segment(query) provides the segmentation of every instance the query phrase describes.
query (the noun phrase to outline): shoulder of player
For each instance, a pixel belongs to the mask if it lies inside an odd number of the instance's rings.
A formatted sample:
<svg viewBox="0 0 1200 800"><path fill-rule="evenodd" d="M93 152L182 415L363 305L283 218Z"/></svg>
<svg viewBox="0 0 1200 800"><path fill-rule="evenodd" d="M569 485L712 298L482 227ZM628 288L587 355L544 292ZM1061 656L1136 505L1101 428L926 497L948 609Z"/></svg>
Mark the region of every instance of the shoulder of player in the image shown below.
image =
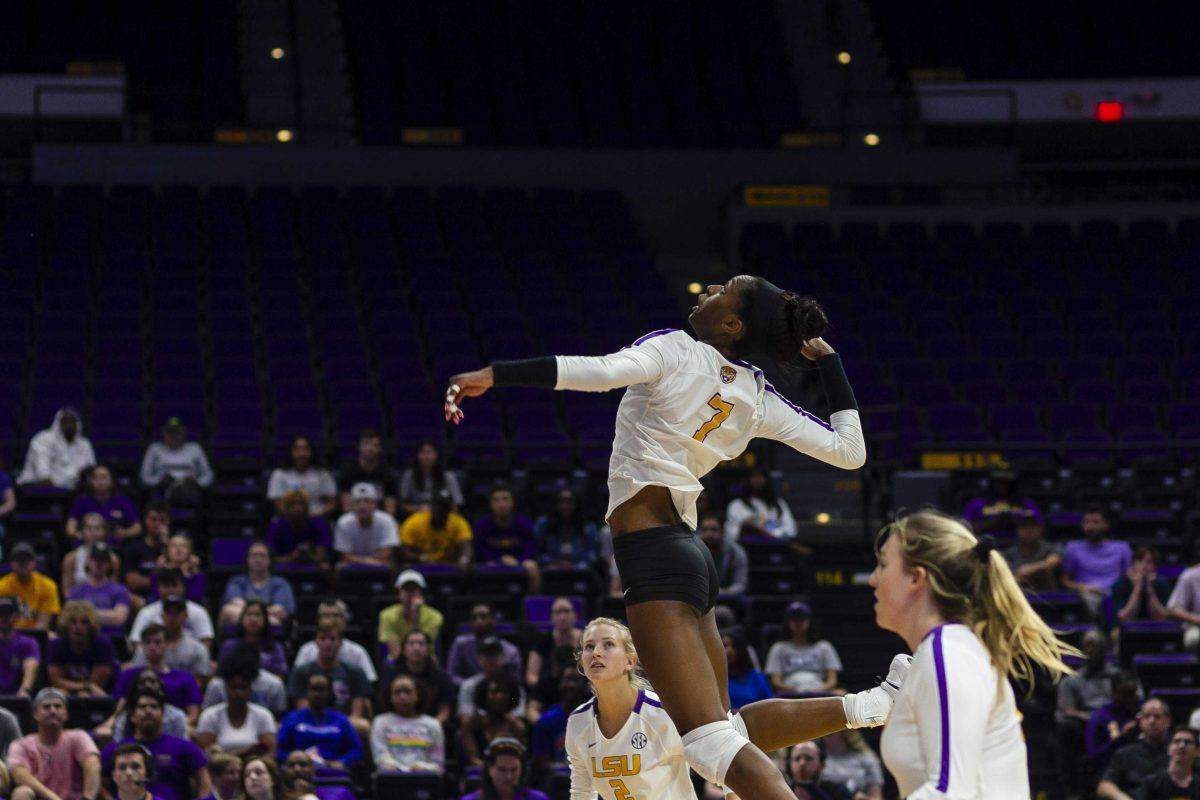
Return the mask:
<svg viewBox="0 0 1200 800"><path fill-rule="evenodd" d="M960 675L968 663L973 667L983 667L985 672L990 672L991 661L985 647L969 626L956 623L942 625L930 632L920 644L914 654L914 667L929 668L938 671L940 662L942 671L947 671L947 663L959 664Z"/></svg>
<svg viewBox="0 0 1200 800"><path fill-rule="evenodd" d="M596 700L594 697L576 707L568 716L568 724L575 723L581 723L586 722L588 718L585 713L593 711Z"/></svg>

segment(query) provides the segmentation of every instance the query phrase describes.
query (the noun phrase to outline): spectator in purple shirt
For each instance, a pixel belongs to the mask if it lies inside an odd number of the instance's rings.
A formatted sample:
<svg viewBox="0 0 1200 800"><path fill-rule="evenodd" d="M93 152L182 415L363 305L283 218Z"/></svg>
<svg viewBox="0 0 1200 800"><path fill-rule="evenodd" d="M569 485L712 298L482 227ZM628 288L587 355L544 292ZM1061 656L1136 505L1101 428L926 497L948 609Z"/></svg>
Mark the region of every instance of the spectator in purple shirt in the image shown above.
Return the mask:
<svg viewBox="0 0 1200 800"><path fill-rule="evenodd" d="M59 614L58 625L59 637L49 642L47 664L50 685L71 695L90 696L107 696L116 664L115 652L111 641L100 632L100 621L94 608L87 601L69 601Z"/></svg>
<svg viewBox="0 0 1200 800"><path fill-rule="evenodd" d="M541 586L541 575L537 560L534 526L529 518L515 513L515 500L510 487L503 483L496 483L489 493L489 514L481 517L474 524L474 546L476 563L481 565L490 564L501 564L509 566L521 566L529 575L529 594L538 594Z"/></svg>
<svg viewBox="0 0 1200 800"><path fill-rule="evenodd" d="M167 644L165 626L158 624L150 624L142 632L141 651L146 662L144 666L132 666L122 671L117 679L113 694L119 698L124 698L131 683L135 682L140 674L147 669L154 671L162 682L163 691L169 703L181 709L186 713L189 724L194 724L200 712L201 698L200 688L195 677L185 670L171 668L166 662ZM119 700L117 714L121 709Z"/></svg>
<svg viewBox="0 0 1200 800"><path fill-rule="evenodd" d="M285 678L288 670L287 657L282 645L275 640L268 618L269 614L267 605L261 600L253 599L242 605L242 610L237 622L235 635L225 640L222 644L217 661L223 661L237 650L239 645L249 645L259 654L261 668Z"/></svg>
<svg viewBox="0 0 1200 800"><path fill-rule="evenodd" d="M1085 538L1068 542L1063 555L1063 585L1067 590L1079 593L1095 614L1099 611L1101 602L1111 591L1113 585L1132 565L1132 550L1127 542L1108 539L1109 523L1108 515L1102 507L1094 506L1084 510L1081 522L1081 530Z"/></svg>
<svg viewBox="0 0 1200 800"><path fill-rule="evenodd" d="M206 766L207 760L201 750L190 741L165 734L162 730L164 699L162 695L150 692L138 692L130 701L132 734L126 737L126 741L136 741L148 749L154 758L157 776L146 785L150 792L164 800L189 800L207 795L211 788ZM119 742L112 742L103 750L102 759L105 774L111 776L114 754Z"/></svg>
<svg viewBox="0 0 1200 800"><path fill-rule="evenodd" d="M66 525L66 533L73 538L79 538L81 521L85 514L95 512L103 517L112 536L119 540L134 538L141 534L142 528L137 509L129 498L115 493L114 479L110 467L100 463L86 472L86 491L77 498L70 509Z"/></svg>
<svg viewBox="0 0 1200 800"><path fill-rule="evenodd" d="M8 596L0 597L0 694L17 694L27 697L31 697L41 658L40 648L36 640L24 634L16 632L14 624L17 612L17 598Z"/></svg>
<svg viewBox="0 0 1200 800"><path fill-rule="evenodd" d="M470 614L471 633L461 634L454 639L448 654L446 671L457 686L467 679L481 672L482 668L478 659L478 644L494 636L495 616L492 607L485 603L479 603L472 607ZM505 658L505 668L509 670L513 676L520 677L522 673L522 660L520 650L513 644L505 640L501 640Z"/></svg>
<svg viewBox="0 0 1200 800"><path fill-rule="evenodd" d="M67 596L69 601L86 601L95 608L104 634L108 636L122 636L132 608L131 595L125 586L113 580L114 568L112 550L103 542L98 542L92 547L85 564L86 581L74 584Z"/></svg>
<svg viewBox="0 0 1200 800"><path fill-rule="evenodd" d="M309 495L304 489L293 489L284 494L279 502L283 513L273 518L266 533L266 540L277 560L284 563L313 564L323 567L327 566L329 549L332 545L332 531L328 521L323 517L309 515Z"/></svg>

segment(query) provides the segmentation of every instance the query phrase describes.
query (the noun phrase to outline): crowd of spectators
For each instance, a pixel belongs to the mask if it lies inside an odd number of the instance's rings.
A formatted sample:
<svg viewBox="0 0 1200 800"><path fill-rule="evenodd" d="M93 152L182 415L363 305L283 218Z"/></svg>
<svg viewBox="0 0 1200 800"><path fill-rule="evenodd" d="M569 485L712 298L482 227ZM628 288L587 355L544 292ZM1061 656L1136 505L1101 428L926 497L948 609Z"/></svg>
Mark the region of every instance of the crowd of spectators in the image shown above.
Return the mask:
<svg viewBox="0 0 1200 800"><path fill-rule="evenodd" d="M170 418L137 472L120 479L109 464L98 463L73 411L64 408L34 440L16 486L46 485L72 492L56 551L22 539L5 539L8 571L0 579L0 692L18 712L24 702L36 731L17 744L17 721L0 712L0 741L12 729L4 779L21 800L93 800L100 791L129 800L177 800L302 797L349 800L385 775L444 781L446 795L510 796L514 786L550 785L565 774L565 720L590 691L574 660L590 597L547 597L543 616L533 625L486 599L433 592L438 575L508 575L533 596L560 570L585 576L603 594L620 597L608 532L567 482L546 495L544 514L528 513L511 486L500 481L479 492L443 466L437 445L423 441L401 472L388 465L378 434L365 432L352 459L336 472L320 466L310 439L297 437L264 482L265 518L255 539L246 540L240 569L220 571L188 522L204 512L214 472L180 419ZM1200 642L1200 565L1169 581L1154 547L1133 548L1113 534L1104 508L1085 509L1078 538L1062 546L1047 539L1041 511L1031 502L991 500L967 508L980 530L1006 536L1004 554L1031 596L1063 590L1077 592L1096 625L1082 639L1085 661L1058 689L1058 739L1064 752L1086 752L1075 780L1107 797L1125 797L1179 772L1175 750L1195 752L1195 734L1171 730L1170 709L1112 662L1121 624L1137 619L1178 620L1187 648ZM722 629L734 708L781 694L838 694L842 663L809 602L795 599L778 619L776 636L727 624ZM813 551L797 538L797 521L766 471L753 471L722 514L702 495L698 531L718 567L722 623L730 623L750 587L749 541L774 540L803 558ZM856 732L846 732L791 748L780 764L798 797L882 798L884 780L878 758ZM365 603L335 589L384 575L395 601ZM84 701L101 704L87 732L63 726L70 711ZM7 474L0 470L0 525L20 501ZM32 755L63 751L52 772Z"/></svg>

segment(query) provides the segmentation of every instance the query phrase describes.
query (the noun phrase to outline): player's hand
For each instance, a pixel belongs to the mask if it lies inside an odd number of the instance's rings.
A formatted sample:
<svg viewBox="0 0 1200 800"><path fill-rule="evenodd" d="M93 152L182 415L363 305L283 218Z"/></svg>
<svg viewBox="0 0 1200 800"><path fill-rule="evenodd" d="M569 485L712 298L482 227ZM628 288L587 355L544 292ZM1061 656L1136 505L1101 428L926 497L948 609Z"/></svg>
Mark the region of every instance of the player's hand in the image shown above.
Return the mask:
<svg viewBox="0 0 1200 800"><path fill-rule="evenodd" d="M492 366L481 369L452 376L445 394L444 408L445 420L459 424L463 418L463 413L459 407L459 403L463 397L477 397L482 395L494 385Z"/></svg>
<svg viewBox="0 0 1200 800"><path fill-rule="evenodd" d="M834 349L820 337L816 337L807 341L802 350L802 355L809 360L815 361L824 356L835 353Z"/></svg>

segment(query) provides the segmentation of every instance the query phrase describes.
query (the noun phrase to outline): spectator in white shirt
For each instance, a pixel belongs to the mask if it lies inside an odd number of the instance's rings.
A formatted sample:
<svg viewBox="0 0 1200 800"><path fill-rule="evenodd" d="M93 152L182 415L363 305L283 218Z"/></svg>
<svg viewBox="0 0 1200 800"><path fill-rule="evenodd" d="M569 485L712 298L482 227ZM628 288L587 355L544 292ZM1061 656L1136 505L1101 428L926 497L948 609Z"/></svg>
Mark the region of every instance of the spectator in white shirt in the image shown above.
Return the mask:
<svg viewBox="0 0 1200 800"><path fill-rule="evenodd" d="M393 549L399 546L398 526L392 516L378 509L379 491L372 483L356 483L351 490L352 510L339 518L334 533L334 549L342 556L337 566L339 569L351 564L384 567L391 567Z"/></svg>
<svg viewBox="0 0 1200 800"><path fill-rule="evenodd" d="M215 633L211 618L205 608L197 603L186 600L182 575L175 569L163 569L156 573L160 599L147 605L137 614L130 633L130 642L139 643L142 630L151 623L160 623L171 627L166 616L182 612L184 631L202 642L206 647L210 645Z"/></svg>
<svg viewBox="0 0 1200 800"><path fill-rule="evenodd" d="M1167 608L1170 617L1181 621L1184 625L1184 634L1183 643L1185 648L1192 651L1200 650L1200 564L1196 564L1184 571L1179 577L1168 599Z"/></svg>
<svg viewBox="0 0 1200 800"><path fill-rule="evenodd" d="M743 536L769 537L790 540L795 538L797 531L795 520L786 501L776 496L768 474L759 468L750 474L745 495L730 502L726 511L725 536L727 541L734 541Z"/></svg>
<svg viewBox="0 0 1200 800"><path fill-rule="evenodd" d="M290 491L302 488L308 495L310 517L331 514L337 506L338 493L336 484L330 472L315 465L313 448L307 437L295 437L289 447L288 456L283 466L272 471L269 481L267 497L274 501L277 514L284 515L283 497Z"/></svg>
<svg viewBox="0 0 1200 800"><path fill-rule="evenodd" d="M66 489L75 489L81 471L96 464L93 448L89 440L83 436L77 412L67 406L57 412L50 427L41 431L32 438L27 453L23 469L17 480L18 485L47 484Z"/></svg>

